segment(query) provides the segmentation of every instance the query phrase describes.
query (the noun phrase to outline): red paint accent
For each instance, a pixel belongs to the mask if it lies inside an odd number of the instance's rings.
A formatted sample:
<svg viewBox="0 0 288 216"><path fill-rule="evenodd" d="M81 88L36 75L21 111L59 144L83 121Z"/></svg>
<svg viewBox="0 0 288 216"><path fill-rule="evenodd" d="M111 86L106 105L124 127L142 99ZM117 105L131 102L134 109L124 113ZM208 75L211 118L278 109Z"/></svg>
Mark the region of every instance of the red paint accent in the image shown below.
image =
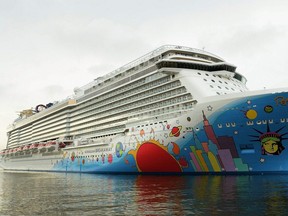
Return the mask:
<svg viewBox="0 0 288 216"><path fill-rule="evenodd" d="M180 155L180 149L178 145L174 142L171 142L171 143L173 146L172 150L174 154L178 155L179 153Z"/></svg>
<svg viewBox="0 0 288 216"><path fill-rule="evenodd" d="M109 154L108 157L108 162L111 164L113 160L113 158L112 154Z"/></svg>
<svg viewBox="0 0 288 216"><path fill-rule="evenodd" d="M154 143L146 142L141 145L138 150L136 155L136 159L138 166L139 170L143 172L182 172L182 170L179 164L175 159L175 158L162 148Z"/></svg>
<svg viewBox="0 0 288 216"><path fill-rule="evenodd" d="M188 167L188 163L185 157L181 157L179 160L180 165L183 167L187 168Z"/></svg>
<svg viewBox="0 0 288 216"><path fill-rule="evenodd" d="M171 131L171 134L175 137L179 137L180 133L180 131L179 127L173 127Z"/></svg>

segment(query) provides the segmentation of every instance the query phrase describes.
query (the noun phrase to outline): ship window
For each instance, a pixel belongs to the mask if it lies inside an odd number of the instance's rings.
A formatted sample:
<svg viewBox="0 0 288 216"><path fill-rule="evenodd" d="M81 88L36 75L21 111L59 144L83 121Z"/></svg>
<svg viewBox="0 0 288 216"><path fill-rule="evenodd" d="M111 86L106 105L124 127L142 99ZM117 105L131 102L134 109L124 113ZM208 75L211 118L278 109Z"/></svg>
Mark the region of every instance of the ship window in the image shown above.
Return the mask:
<svg viewBox="0 0 288 216"><path fill-rule="evenodd" d="M252 121L247 121L247 125L254 125L254 122Z"/></svg>
<svg viewBox="0 0 288 216"><path fill-rule="evenodd" d="M213 85L210 85L211 88L213 88Z"/></svg>

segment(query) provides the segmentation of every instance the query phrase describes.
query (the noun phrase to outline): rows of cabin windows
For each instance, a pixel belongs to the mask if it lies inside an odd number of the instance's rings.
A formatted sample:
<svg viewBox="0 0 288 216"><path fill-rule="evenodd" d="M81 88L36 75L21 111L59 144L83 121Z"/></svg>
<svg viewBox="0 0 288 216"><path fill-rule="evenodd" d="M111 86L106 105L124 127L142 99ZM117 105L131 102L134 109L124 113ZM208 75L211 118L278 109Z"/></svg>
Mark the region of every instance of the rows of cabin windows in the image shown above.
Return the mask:
<svg viewBox="0 0 288 216"><path fill-rule="evenodd" d="M219 83L222 88L225 84L227 90L231 89L233 91L238 88L239 89L247 90L246 86L240 81L236 79L232 78L227 78L222 76L209 73L198 72L198 75L202 76L204 81L207 82L214 83L213 86L214 86L218 85L215 83Z"/></svg>
<svg viewBox="0 0 288 216"><path fill-rule="evenodd" d="M80 114L88 111L92 109L98 108L99 112L101 110L105 110L108 108L118 107L126 103L134 101L139 100L150 95L169 90L170 89L174 88L181 85L179 81L178 81L163 85L159 87L155 87L153 88L147 85L146 87L142 89L141 93L136 94L135 92L130 92L126 94L122 94L109 99L110 100L99 102L95 102L91 105L87 106L80 111L77 112L77 114ZM173 93L170 94L173 95ZM102 107L102 108L99 107L103 106ZM149 89L151 90L146 90Z"/></svg>
<svg viewBox="0 0 288 216"><path fill-rule="evenodd" d="M126 70L125 75L121 77L121 80L115 81L118 79L114 79L119 75L117 75L114 77L108 79L103 82L99 82L99 80L95 83L96 82L92 83L95 85L89 88L84 90L84 94L86 95L78 99L78 102L80 102L90 98L108 91L112 89L120 86L131 81L138 79L139 77L143 77L148 74L154 71L154 73L157 69L158 68L154 65L145 69L139 70L141 68L137 68L137 72L134 74L129 74ZM163 74L158 74L157 77L163 76Z"/></svg>
<svg viewBox="0 0 288 216"><path fill-rule="evenodd" d="M60 130L58 130L48 133L44 133L43 135L33 136L32 141L35 142L39 142L45 140L51 140L57 138L61 136L65 136L66 134L66 130L64 129Z"/></svg>
<svg viewBox="0 0 288 216"><path fill-rule="evenodd" d="M31 143L31 141L36 140L40 140L44 138L46 138L48 139L58 135L64 135L64 134L66 130L67 129L63 129L63 127L54 127L56 128L45 131L41 133L36 134L32 134L31 136L25 138L25 137L20 136L18 140L17 138L17 143L26 144Z"/></svg>
<svg viewBox="0 0 288 216"><path fill-rule="evenodd" d="M115 127L109 128L98 130L95 131L94 129L88 128L85 129L77 132L73 132L69 135L75 135L75 138L79 137L83 137L102 136L106 134L111 134L123 132L123 131L125 128L125 126L119 126Z"/></svg>
<svg viewBox="0 0 288 216"><path fill-rule="evenodd" d="M39 131L32 134L33 137L35 137L45 134L49 134L54 131L66 130L66 129L65 125L61 124L63 125L55 126L53 127L48 129Z"/></svg>
<svg viewBox="0 0 288 216"><path fill-rule="evenodd" d="M145 85L145 78L142 79L133 83L129 84L130 88L134 87L133 91L128 91L124 92L121 88L106 94L90 100L86 102L82 103L73 109L73 111L79 110L82 111L84 107L97 103L98 104L104 104L111 103L112 101L121 99L143 91L153 87L158 86L169 81L170 79L169 77L165 77L156 81L150 82L149 85ZM73 112L71 115L73 116L78 114L81 112L77 111L79 112Z"/></svg>
<svg viewBox="0 0 288 216"><path fill-rule="evenodd" d="M110 99L112 97L120 94L125 92L125 95L127 95L139 92L146 89L145 87L143 88L142 86L149 82L149 86L151 87L156 86L169 81L170 79L170 77L166 75L164 75L160 73L156 73L152 75L141 79L132 83L127 83L126 85L115 90L102 95L97 98L96 98L99 103L102 100ZM93 99L90 100L78 106L80 109L84 106L93 102ZM133 90L133 91L130 90L134 89Z"/></svg>
<svg viewBox="0 0 288 216"><path fill-rule="evenodd" d="M146 98L139 98L137 94L133 97L131 97L121 101L120 103L113 103L105 106L99 107L97 109L97 104L93 106L89 106L90 110L87 109L83 110L82 115L77 117L78 118L71 118L71 121L76 120L83 118L83 116L86 116L94 114L100 114L104 112L104 114L108 112L111 113L116 113L120 111L133 108L143 104L154 102L163 99L172 97L179 94L186 93L186 89L184 87L180 87L180 88L169 91L156 94L152 95L154 96L149 96L149 94L141 94L142 97L146 96ZM150 93L154 93L151 89ZM73 124L72 122L71 125Z"/></svg>
<svg viewBox="0 0 288 216"><path fill-rule="evenodd" d="M86 117L85 120L83 117L93 116L94 120L98 120L109 117L110 118L121 115L122 116L130 116L132 112L133 113L141 112L144 109L151 108L151 109L160 107L165 105L169 105L173 104L190 99L192 99L191 98L190 94L187 94L180 96L177 97L177 92L175 93L176 97L172 98L165 99L165 96L170 96L165 94L161 95L162 94L152 97L145 99L147 100L143 100L140 102L134 103L117 108L111 109L107 109L100 112L97 110L93 110L89 112L87 112L85 116L82 117L82 122L87 122L87 121ZM71 127L73 126L73 123L70 123ZM160 103L158 101L162 100ZM78 122L75 123L78 124Z"/></svg>
<svg viewBox="0 0 288 216"><path fill-rule="evenodd" d="M49 117L34 121L33 124L28 125L30 126L25 126L17 130L18 131L17 133L18 135L20 131L22 135L23 134L24 134L26 130L29 131L33 129L34 130L39 128L40 129L44 127L46 125L51 125L56 123L64 119L67 119L67 114L65 116L64 112L60 112L60 113L54 115L54 114ZM16 130L11 132L11 135L15 135L14 134ZM67 112L67 110L65 111Z"/></svg>
<svg viewBox="0 0 288 216"><path fill-rule="evenodd" d="M35 129L33 127L33 134L37 133L37 132L45 130L43 131L45 131L50 128L58 127L60 126L65 127L67 122L67 121L66 117L65 119L60 120L52 123L46 124L41 127L39 127Z"/></svg>
<svg viewBox="0 0 288 216"><path fill-rule="evenodd" d="M176 110L180 110L189 109L192 107L192 103L187 103L180 105L178 104L174 106L170 106L164 107L161 109L154 109L154 110L149 107L150 108L149 110L147 106L146 109L147 110L143 109L143 111L150 111L145 113L145 114L149 114L150 116L155 115L166 113L173 112ZM96 125L96 127L94 122L82 121L84 122L80 125L76 126L72 129L72 126L70 132L77 130L76 131L78 130L78 132L86 128L91 128L92 126L95 130L101 125ZM105 124L102 125L110 126L108 125L112 123L109 123ZM117 121L120 123L121 123L121 120ZM142 115L138 113L137 115ZM115 121L116 123L118 122L116 121Z"/></svg>
<svg viewBox="0 0 288 216"><path fill-rule="evenodd" d="M149 117L147 118L156 117L162 116L164 117L161 117L165 119L164 115L166 115L166 118L171 118L171 115L174 115L174 113L178 113L180 116L182 110L183 111L188 110L192 108L193 108L193 106L194 102L186 102L188 103L178 104L177 104L170 106L163 107L158 109L150 110L146 112L139 113L131 116L131 118L138 118ZM174 117L176 117L175 115Z"/></svg>
<svg viewBox="0 0 288 216"><path fill-rule="evenodd" d="M127 91L131 91L133 89L134 93L136 91L142 91L138 88L140 87L146 83L148 82L155 81L154 83L157 85L161 84L162 81L159 80L167 79L170 80L170 77L161 73L155 73L151 75L138 80L130 83L127 83L130 81L126 81L126 85L119 87L113 91L108 92L98 96L97 101L106 100L116 95L121 94ZM73 110L77 110L80 109L84 107L92 101L95 99L93 98L89 100L77 106L78 107ZM100 94L96 92L91 94L85 96L85 97L90 98L94 96L95 93L95 97L96 96ZM82 97L80 101L84 100L83 99ZM125 83L124 81L123 85Z"/></svg>
<svg viewBox="0 0 288 216"><path fill-rule="evenodd" d="M23 128L19 130L17 130L17 134L14 133L10 135L11 138L16 137L16 139L23 139L32 135L34 135L42 131L49 132L49 128L62 128L66 126L66 122L67 122L66 118L61 120L57 119L56 120L58 121L48 122L44 125L44 123L42 126L35 129L30 126L26 128Z"/></svg>
<svg viewBox="0 0 288 216"><path fill-rule="evenodd" d="M77 126L73 127L70 128L70 132L72 132L76 130L80 130L84 128L93 127L95 129L99 128L110 127L114 125L121 124L123 124L123 122L127 121L127 118L120 118L122 119L107 121L97 121L97 123L96 125L94 120L90 121L87 118L87 121L83 121L76 127Z"/></svg>
<svg viewBox="0 0 288 216"><path fill-rule="evenodd" d="M109 118L104 119L107 121L111 121L116 118L114 117L119 117L121 114L121 117L129 117L132 115L138 114L141 112L152 111L155 109L159 109L157 108L165 106L169 107L170 106L171 107L166 109L171 112L172 112L174 108L170 105L173 104L177 104L189 100L193 98L188 94L174 98L172 98L168 100L163 100L162 102L156 103L146 104L148 103L143 103L144 106L141 106L130 110L124 109L120 114L120 112L115 114L107 112L103 113ZM100 116L92 116L87 122L87 118L82 120L77 126L71 126L70 131L73 131L81 128L85 128L88 124L89 126L93 124L95 125L95 120L100 120Z"/></svg>
<svg viewBox="0 0 288 216"><path fill-rule="evenodd" d="M51 115L33 122L33 128L41 127L46 124L50 124L66 118L67 118L69 114L67 112L69 111L66 109L58 113L54 113Z"/></svg>

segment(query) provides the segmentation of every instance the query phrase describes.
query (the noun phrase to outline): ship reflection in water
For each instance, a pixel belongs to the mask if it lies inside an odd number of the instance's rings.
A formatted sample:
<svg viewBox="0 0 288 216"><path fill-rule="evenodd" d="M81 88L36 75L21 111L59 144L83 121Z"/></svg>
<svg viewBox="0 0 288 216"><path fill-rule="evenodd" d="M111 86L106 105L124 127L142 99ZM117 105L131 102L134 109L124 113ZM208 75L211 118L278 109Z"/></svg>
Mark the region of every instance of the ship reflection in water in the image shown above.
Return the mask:
<svg viewBox="0 0 288 216"><path fill-rule="evenodd" d="M0 215L115 215L227 215L231 214L244 215L285 215L288 201L288 175L258 175L250 176L246 175L240 176L173 176L129 175L95 175L81 174L43 173L0 172Z"/></svg>

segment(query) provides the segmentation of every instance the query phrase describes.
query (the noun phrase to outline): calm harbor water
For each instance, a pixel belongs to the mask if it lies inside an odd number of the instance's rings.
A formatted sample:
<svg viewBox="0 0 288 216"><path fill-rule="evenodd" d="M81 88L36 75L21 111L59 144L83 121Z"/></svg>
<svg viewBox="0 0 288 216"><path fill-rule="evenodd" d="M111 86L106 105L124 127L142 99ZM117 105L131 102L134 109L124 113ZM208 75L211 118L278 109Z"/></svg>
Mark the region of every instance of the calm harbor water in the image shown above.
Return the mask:
<svg viewBox="0 0 288 216"><path fill-rule="evenodd" d="M136 175L105 175L52 173L0 172L0 215L118 215L246 215L287 215L288 193L288 175L218 176L168 176Z"/></svg>

